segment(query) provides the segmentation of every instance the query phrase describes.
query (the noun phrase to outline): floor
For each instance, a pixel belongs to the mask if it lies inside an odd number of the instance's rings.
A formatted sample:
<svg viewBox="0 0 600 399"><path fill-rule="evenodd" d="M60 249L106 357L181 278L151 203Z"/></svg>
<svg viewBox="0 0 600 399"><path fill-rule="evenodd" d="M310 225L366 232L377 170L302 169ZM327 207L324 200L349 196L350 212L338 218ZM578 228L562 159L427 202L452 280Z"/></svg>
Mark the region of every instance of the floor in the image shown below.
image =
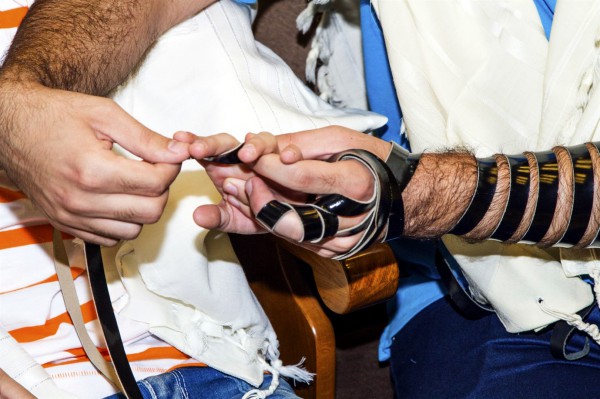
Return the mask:
<svg viewBox="0 0 600 399"><path fill-rule="evenodd" d="M393 399L393 393L389 376L389 366L378 362L377 355L379 336L385 326L386 320L385 306L381 304L346 316L329 315L332 319L336 335L336 365L337 369L336 378L336 399L356 399L360 398L379 399Z"/></svg>

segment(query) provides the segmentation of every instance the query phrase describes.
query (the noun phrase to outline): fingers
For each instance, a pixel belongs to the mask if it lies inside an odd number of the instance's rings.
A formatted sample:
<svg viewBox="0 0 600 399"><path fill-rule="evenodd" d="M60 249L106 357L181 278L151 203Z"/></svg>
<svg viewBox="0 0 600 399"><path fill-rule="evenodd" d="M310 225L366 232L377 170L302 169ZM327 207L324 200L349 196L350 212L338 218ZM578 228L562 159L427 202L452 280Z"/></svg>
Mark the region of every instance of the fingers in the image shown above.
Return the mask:
<svg viewBox="0 0 600 399"><path fill-rule="evenodd" d="M291 164L300 161L304 159L301 149L297 145L291 144L280 151L280 158L282 163L287 164Z"/></svg>
<svg viewBox="0 0 600 399"><path fill-rule="evenodd" d="M280 148L284 148L293 145L300 149L305 159L326 159L339 152L351 149L364 149L374 154L380 158L385 159L389 153L391 144L385 141L364 133L343 127L339 126L328 126L328 127L281 135L277 136L278 143Z"/></svg>
<svg viewBox="0 0 600 399"><path fill-rule="evenodd" d="M204 205L197 208L194 212L193 217L195 222L200 226L209 229L217 229L229 233L252 234L263 233L267 231L256 223L253 219L248 217L225 201L217 205Z"/></svg>
<svg viewBox="0 0 600 399"><path fill-rule="evenodd" d="M78 181L82 189L92 192L103 193L126 193L130 195L150 196L155 197L162 195L176 178L181 168L181 164L159 163L155 164L129 159L110 152L106 152L94 158L90 158L89 163L78 177Z"/></svg>
<svg viewBox="0 0 600 399"><path fill-rule="evenodd" d="M156 163L162 162L167 163L180 163L189 157L189 144L182 142L169 139L149 129L137 121L110 99L94 99L94 111L103 117L94 118L91 122L93 127L100 135L108 138L113 142L117 143L130 152L149 162ZM110 114L110 118L105 116Z"/></svg>
<svg viewBox="0 0 600 399"><path fill-rule="evenodd" d="M234 137L226 133L221 133L209 136L200 137L188 132L177 132L174 136L175 141L176 140L190 145L189 151L191 156L198 160L223 154L237 147L239 143ZM266 132L262 132L257 134L249 133L246 136L244 146L238 151L238 156L242 162L249 164L253 163L263 154L278 153L278 145L276 137ZM293 147L289 152L298 152L297 147Z"/></svg>
<svg viewBox="0 0 600 399"><path fill-rule="evenodd" d="M359 201L367 201L373 196L374 178L371 172L359 162L352 160L346 160L334 163L312 160L304 160L289 165L283 164L277 155L267 155L260 158L253 168L258 174L284 187L305 193L322 194L340 194Z"/></svg>
<svg viewBox="0 0 600 399"><path fill-rule="evenodd" d="M266 132L262 132L258 134L247 134L244 145L240 150L238 154L239 157L243 162L248 164L253 163L262 155L278 152L278 144L275 136Z"/></svg>
<svg viewBox="0 0 600 399"><path fill-rule="evenodd" d="M351 236L341 237L330 237L322 240L317 243L301 242L304 238L304 226L297 213L291 210L282 215L273 226L263 226L275 234L295 244L304 247L325 257L330 257L345 253L355 246L362 236L363 232ZM246 190L248 194L251 208L254 215L258 215L264 208L268 204L272 201L277 198L266 183L259 178L252 178L246 184ZM347 218L339 218L343 220Z"/></svg>
<svg viewBox="0 0 600 399"><path fill-rule="evenodd" d="M239 145L239 141L229 134L223 133L204 137L197 137L189 146L189 152L192 157L199 161L205 158L220 155L238 146ZM184 139L189 140L190 136L185 136ZM177 135L176 138L183 137L183 135Z"/></svg>
<svg viewBox="0 0 600 399"><path fill-rule="evenodd" d="M259 213L267 204L276 199L275 195L271 191L266 183L261 179L257 177L248 180L245 187L246 191L249 196L249 203L254 215L258 215ZM291 211L284 214L276 223L271 231L280 236L298 243L304 238L304 230L301 221L296 213ZM263 226L270 230L272 226Z"/></svg>

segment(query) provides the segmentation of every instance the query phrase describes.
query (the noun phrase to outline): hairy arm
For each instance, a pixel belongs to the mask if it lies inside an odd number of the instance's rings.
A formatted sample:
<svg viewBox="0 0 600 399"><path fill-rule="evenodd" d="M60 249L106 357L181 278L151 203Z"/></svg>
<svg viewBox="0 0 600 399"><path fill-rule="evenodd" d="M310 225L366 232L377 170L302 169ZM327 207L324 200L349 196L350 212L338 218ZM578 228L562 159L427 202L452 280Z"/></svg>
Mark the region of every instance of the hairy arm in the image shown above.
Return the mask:
<svg viewBox="0 0 600 399"><path fill-rule="evenodd" d="M543 246L560 245L583 247L593 244L599 231L600 197L597 181L600 175L600 156L595 145L589 143L585 146L556 147L551 151L513 155L498 154L481 162L468 152L454 151L422 154L408 184L402 193L404 208L404 235L419 238L434 238L450 232L461 235L469 241L479 241L491 238L509 242L523 241ZM242 211L234 215L223 209L217 213L214 206L199 208L195 220L206 227L230 229L243 224L234 223L243 212L249 220L274 199L285 201L272 183L307 193L327 194L338 193L357 200L365 200L371 197L374 185L367 183L369 175L364 173L365 166L355 162L321 163L313 159L326 159L333 153L352 148L365 149L385 160L390 146L375 138L338 127L331 127L320 130L277 136L270 139L266 135L250 137L238 157L251 166L256 175L239 177L230 180L235 190L224 190L227 198L234 197L235 201L225 201L230 207ZM357 242L357 237L333 237L317 243L302 243L306 247L326 256L333 256L345 252ZM274 226L274 232L293 241L303 235L298 232L299 220L287 214ZM197 158L214 154L217 147L201 137L190 148L190 153ZM463 218L471 218L470 228L459 233L455 229ZM483 207L480 202L483 191L490 201ZM471 208L478 206L481 212L472 212ZM220 175L221 183L229 180ZM280 152L262 156L258 154ZM228 225L220 224L227 219ZM245 184L239 179L248 179Z"/></svg>
<svg viewBox="0 0 600 399"><path fill-rule="evenodd" d="M24 18L5 60L2 70L2 77L41 83L47 87L98 95L105 95L124 80L156 39L169 28L202 10L215 0L176 0L172 1L156 0L143 1L139 0L37 0Z"/></svg>
<svg viewBox="0 0 600 399"><path fill-rule="evenodd" d="M105 95L127 77L159 35L177 23L200 11L215 0L147 0L37 0L31 8L18 31L0 72L0 168L42 211L53 225L63 231L85 240L105 245L113 245L122 239L132 239L138 235L143 224L155 222L161 215L166 204L169 186L178 174L181 162L189 157L187 146L170 140L138 123L111 100L95 96ZM111 152L112 144L116 143L145 161L127 160Z"/></svg>

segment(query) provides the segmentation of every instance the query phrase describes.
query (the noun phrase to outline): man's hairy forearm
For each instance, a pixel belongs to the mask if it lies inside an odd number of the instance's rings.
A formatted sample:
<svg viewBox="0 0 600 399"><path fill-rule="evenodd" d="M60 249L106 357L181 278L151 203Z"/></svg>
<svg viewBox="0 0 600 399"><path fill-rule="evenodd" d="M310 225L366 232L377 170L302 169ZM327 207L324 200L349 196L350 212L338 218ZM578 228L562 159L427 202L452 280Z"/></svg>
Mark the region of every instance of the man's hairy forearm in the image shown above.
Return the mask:
<svg viewBox="0 0 600 399"><path fill-rule="evenodd" d="M404 234L412 237L431 238L447 233L458 234L471 241L478 241L490 238L507 242L525 242L545 246L559 245L580 247L595 246L600 225L600 195L597 183L600 179L600 155L595 144L570 147L556 147L551 151L511 156L499 154L487 160L488 164L482 168L482 161L465 152L422 154L413 176L402 194L405 212ZM465 219L477 214L471 208L479 206L481 210L477 219L465 223ZM484 210L479 202L482 194L490 199ZM465 231L460 231L459 224L471 226Z"/></svg>
<svg viewBox="0 0 600 399"><path fill-rule="evenodd" d="M32 6L19 29L8 53L1 71L4 78L37 82L51 88L57 88L97 95L105 95L124 80L156 39L169 28L200 11L215 0L176 0L172 1L156 0L38 0Z"/></svg>

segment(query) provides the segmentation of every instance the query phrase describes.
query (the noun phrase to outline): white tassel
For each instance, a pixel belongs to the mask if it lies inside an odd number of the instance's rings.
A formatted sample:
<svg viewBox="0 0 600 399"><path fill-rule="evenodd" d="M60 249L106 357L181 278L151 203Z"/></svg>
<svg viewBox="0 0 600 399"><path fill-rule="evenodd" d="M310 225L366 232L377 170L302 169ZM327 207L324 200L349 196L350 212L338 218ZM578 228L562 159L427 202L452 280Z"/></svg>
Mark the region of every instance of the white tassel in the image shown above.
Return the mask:
<svg viewBox="0 0 600 399"><path fill-rule="evenodd" d="M298 16L296 20L297 29L304 35L310 28L314 20L316 13L317 7L315 2L310 2L307 6Z"/></svg>
<svg viewBox="0 0 600 399"><path fill-rule="evenodd" d="M316 29L315 35L311 43L311 47L307 56L305 74L307 81L312 84L316 84L319 92L320 98L329 103L336 105L341 105L335 98L335 89L331 83L329 77L329 62L333 50L324 33L325 27L330 23L332 4L332 0L312 0L303 12L301 12L296 21L297 27L302 33L306 33L310 28L317 13L323 13L322 17ZM317 66L320 60L321 64L317 72Z"/></svg>
<svg viewBox="0 0 600 399"><path fill-rule="evenodd" d="M538 304L542 311L549 315L558 319L564 320L568 324L586 333L595 341L600 345L600 330L597 325L584 322L581 317L577 314L566 314L556 310L549 308L544 302L543 298L538 298Z"/></svg>
<svg viewBox="0 0 600 399"><path fill-rule="evenodd" d="M279 385L279 375L280 377L279 369L282 365L280 360L273 361L273 365L269 365L265 360L264 363L264 368L272 374L272 378L271 383L268 389L264 390L254 389L246 393L241 399L264 399L274 393Z"/></svg>
<svg viewBox="0 0 600 399"><path fill-rule="evenodd" d="M307 371L303 366L305 360L304 356L297 364L288 366L281 366L279 369L280 374L285 377L287 377L299 382L307 384L311 383L313 381L315 374Z"/></svg>
<svg viewBox="0 0 600 399"><path fill-rule="evenodd" d="M264 361L265 370L271 373L272 379L270 386L267 390L254 389L246 393L241 399L264 399L273 394L279 385L280 376L287 377L302 383L308 383L312 382L315 374L307 371L302 366L306 358L302 358L300 362L295 365L289 366L283 366L283 365L280 359L272 360L270 365L268 362Z"/></svg>

